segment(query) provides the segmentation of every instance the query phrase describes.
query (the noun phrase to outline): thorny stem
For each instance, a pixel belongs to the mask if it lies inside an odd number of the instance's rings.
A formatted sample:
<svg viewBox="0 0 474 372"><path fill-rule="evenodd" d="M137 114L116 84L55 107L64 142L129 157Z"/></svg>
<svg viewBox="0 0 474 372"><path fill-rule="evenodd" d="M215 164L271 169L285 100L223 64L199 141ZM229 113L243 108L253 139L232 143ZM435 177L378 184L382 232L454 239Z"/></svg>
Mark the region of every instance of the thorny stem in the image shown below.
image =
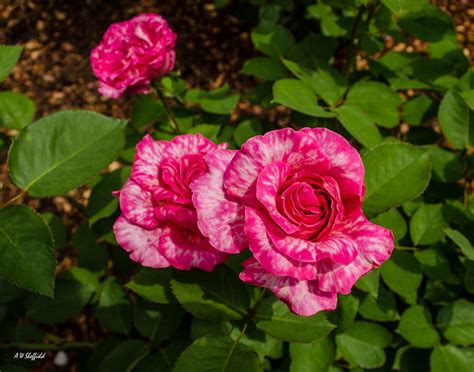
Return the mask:
<svg viewBox="0 0 474 372"><path fill-rule="evenodd" d="M152 91L157 98L162 102L167 116L170 122L170 125L175 134L181 134L181 129L180 131L179 125L171 109L167 103L165 98L161 90L160 89L152 88Z"/></svg>

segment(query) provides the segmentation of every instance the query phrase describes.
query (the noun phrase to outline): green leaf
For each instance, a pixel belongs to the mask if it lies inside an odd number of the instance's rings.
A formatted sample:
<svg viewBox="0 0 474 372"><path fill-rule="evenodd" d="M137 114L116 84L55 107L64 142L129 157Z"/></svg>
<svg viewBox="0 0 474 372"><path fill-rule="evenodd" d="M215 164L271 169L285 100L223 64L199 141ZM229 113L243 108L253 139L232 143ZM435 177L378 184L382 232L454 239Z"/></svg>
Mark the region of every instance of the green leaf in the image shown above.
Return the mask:
<svg viewBox="0 0 474 372"><path fill-rule="evenodd" d="M397 349L394 362L391 370L412 371L429 371L429 359L431 352L431 350L415 348L407 345Z"/></svg>
<svg viewBox="0 0 474 372"><path fill-rule="evenodd" d="M129 167L124 167L102 176L99 182L93 187L86 210L87 215L89 218L89 225L93 225L98 221L104 218L110 217L117 209L118 205L118 199L112 195L112 192L120 189L128 178L130 174L131 168Z"/></svg>
<svg viewBox="0 0 474 372"><path fill-rule="evenodd" d="M100 294L98 306L96 310L96 317L104 328L110 331L123 334L129 334L132 324L132 308L128 297L121 286L114 277L109 277L104 283Z"/></svg>
<svg viewBox="0 0 474 372"><path fill-rule="evenodd" d="M268 81L274 81L285 78L288 74L284 66L277 60L267 57L256 57L246 61L241 71L239 71L243 74L254 76L260 79Z"/></svg>
<svg viewBox="0 0 474 372"><path fill-rule="evenodd" d="M273 88L273 92L274 102L284 105L299 112L312 116L319 117L335 117L334 113L327 111L322 107L318 105L316 96L310 88L300 80L292 79L282 79L274 83Z"/></svg>
<svg viewBox="0 0 474 372"><path fill-rule="evenodd" d="M383 279L387 286L402 297L408 304L416 304L417 292L418 288L420 285L423 277L418 262L412 253L395 250L390 260L386 261L381 267L380 271Z"/></svg>
<svg viewBox="0 0 474 372"><path fill-rule="evenodd" d="M436 145L431 145L428 150L432 165L433 175L434 180L441 182L455 182L462 178L464 169L461 158L454 153L443 149Z"/></svg>
<svg viewBox="0 0 474 372"><path fill-rule="evenodd" d="M255 47L263 53L274 58L278 58L286 55L291 48L296 44L293 35L287 29L280 25L273 25L269 27L257 27L251 34L251 39Z"/></svg>
<svg viewBox="0 0 474 372"><path fill-rule="evenodd" d="M468 239L462 234L458 231L450 228L446 228L445 230L444 228L444 233L459 247L464 255L470 260L474 260L474 249L472 245Z"/></svg>
<svg viewBox="0 0 474 372"><path fill-rule="evenodd" d="M411 35L416 37L424 41L435 42L440 40L447 34L454 33L453 23L449 15L441 10L440 8L434 5L428 5L417 11L408 13L402 16L398 23L400 27Z"/></svg>
<svg viewBox="0 0 474 372"><path fill-rule="evenodd" d="M134 325L141 335L145 337L149 340L157 344L173 335L176 331L182 320L184 313L183 309L178 304L160 305L144 301L139 299L135 304L133 314Z"/></svg>
<svg viewBox="0 0 474 372"><path fill-rule="evenodd" d="M459 345L470 345L474 344L474 303L464 299L460 299L446 306L438 313L437 322L438 327L440 328L445 338L449 340L452 343Z"/></svg>
<svg viewBox="0 0 474 372"><path fill-rule="evenodd" d="M436 346L439 341L439 336L436 330L433 328L431 316L427 309L419 305L414 305L406 310L401 317L397 332L405 338L413 346L421 348L430 348Z"/></svg>
<svg viewBox="0 0 474 372"><path fill-rule="evenodd" d="M132 125L138 130L141 131L145 127L151 124L158 122L162 122L166 121L166 112L164 107L162 103L158 101L152 95L146 94L148 95L138 95L132 107L131 120Z"/></svg>
<svg viewBox="0 0 474 372"><path fill-rule="evenodd" d="M419 250L414 253L416 258L420 264L422 270L427 276L433 280L446 281L450 279L451 272L449 262L445 255L442 252L442 251L436 248L428 248L430 249Z"/></svg>
<svg viewBox="0 0 474 372"><path fill-rule="evenodd" d="M240 94L232 94L228 85L224 85L224 86L213 91L206 91L198 89L189 90L185 96L185 100L194 103L199 104L204 111L213 114L225 115L230 114L234 109L240 98Z"/></svg>
<svg viewBox="0 0 474 372"><path fill-rule="evenodd" d="M35 105L31 99L19 93L13 92L0 92L0 127L15 129L22 129L32 122L36 111Z"/></svg>
<svg viewBox="0 0 474 372"><path fill-rule="evenodd" d="M198 133L210 139L215 141L217 140L217 136L220 131L221 127L220 125L210 124L199 124L187 130L187 133Z"/></svg>
<svg viewBox="0 0 474 372"><path fill-rule="evenodd" d="M338 305L336 311L328 313L329 320L333 323L338 325L338 331L343 330L349 327L353 324L358 312L360 302L358 298L352 295L348 295L344 296L340 295L338 299Z"/></svg>
<svg viewBox="0 0 474 372"><path fill-rule="evenodd" d="M474 145L474 114L465 103L458 93L451 91L449 91L444 97L439 107L438 114L441 128L448 141L457 149L463 149Z"/></svg>
<svg viewBox="0 0 474 372"><path fill-rule="evenodd" d="M424 191L428 184L430 179L431 169L428 153L424 150L411 145L398 143L384 143L367 152L363 157L366 173L365 178L366 192L363 206L366 213L370 215L374 215L409 201L417 197Z"/></svg>
<svg viewBox="0 0 474 372"><path fill-rule="evenodd" d="M291 361L290 368L290 372L312 372L316 371L321 372L327 372L332 364L335 357L335 348L334 341L329 337L310 343L290 343L290 355Z"/></svg>
<svg viewBox="0 0 474 372"><path fill-rule="evenodd" d="M0 82L4 80L8 75L11 71L17 62L21 54L22 50L22 46L12 46L0 45Z"/></svg>
<svg viewBox="0 0 474 372"><path fill-rule="evenodd" d="M462 351L462 350L452 345L446 345L442 346L440 345L435 347L431 355L430 362L432 372L468 372L472 371L472 365L466 355Z"/></svg>
<svg viewBox="0 0 474 372"><path fill-rule="evenodd" d="M55 288L54 299L47 298L43 296L32 294L25 301L25 306L27 315L38 322L50 324L61 322L81 312L81 311L89 301L92 295L99 285L98 279L91 273L85 269L75 267L64 273L57 279Z"/></svg>
<svg viewBox="0 0 474 372"><path fill-rule="evenodd" d="M283 59L283 63L291 72L294 75L312 89L314 93L318 95L329 104L332 104L341 98L346 88L346 84L342 77L335 71L328 68L326 70L319 68L315 71L307 68L292 61Z"/></svg>
<svg viewBox="0 0 474 372"><path fill-rule="evenodd" d="M344 105L356 106L361 109L370 120L384 127L391 128L399 124L399 119L398 106L402 103L400 96L387 85L377 82L362 81L355 84L349 91ZM373 101L376 96L376 103Z"/></svg>
<svg viewBox="0 0 474 372"><path fill-rule="evenodd" d="M15 184L31 195L37 197L45 197L64 193L82 184L92 177L115 159L124 144L124 137L123 130L125 123L92 112L82 111L63 111L49 116L37 121L23 130L11 146L8 160L11 177Z"/></svg>
<svg viewBox="0 0 474 372"><path fill-rule="evenodd" d="M59 249L65 246L67 239L67 232L64 225L62 218L61 218L55 214L51 213L43 213L41 216L46 223L47 223L53 234L55 249Z"/></svg>
<svg viewBox="0 0 474 372"><path fill-rule="evenodd" d="M327 36L344 36L347 31L340 24L338 16L334 13L332 9L329 5L320 2L315 5L311 5L307 7L308 16L312 18L319 19L322 33Z"/></svg>
<svg viewBox="0 0 474 372"><path fill-rule="evenodd" d="M423 7L429 3L429 0L382 0L382 3L391 11L397 15L401 15L404 13L412 12L421 10Z"/></svg>
<svg viewBox="0 0 474 372"><path fill-rule="evenodd" d="M97 243L98 238L95 233L91 230L86 222L79 225L72 238L72 244L76 250L80 266L84 267L92 271L98 271L105 270L107 267L108 253L106 247L103 246Z"/></svg>
<svg viewBox="0 0 474 372"><path fill-rule="evenodd" d="M338 45L338 42L336 38L329 37L319 34L311 33L299 42L289 51L288 58L296 62L309 68L313 68L328 65L329 60L332 58Z"/></svg>
<svg viewBox="0 0 474 372"><path fill-rule="evenodd" d="M199 318L214 320L234 320L243 318L247 313L249 306L249 297L245 287L235 274L228 269L220 266L211 273L207 273L200 271L180 272L176 273L175 278L171 281L171 285L173 292L178 300L184 308L195 316Z"/></svg>
<svg viewBox="0 0 474 372"><path fill-rule="evenodd" d="M360 107L352 105L344 105L336 109L338 119L346 130L360 143L364 146L368 148L374 147L382 142L382 137L374 122L366 115Z"/></svg>
<svg viewBox="0 0 474 372"><path fill-rule="evenodd" d="M274 337L285 341L296 342L310 342L324 338L335 326L327 320L325 314L321 312L313 316L307 317L297 316L290 312L285 304L273 297L270 297L263 301L257 309L254 319L257 327Z"/></svg>
<svg viewBox="0 0 474 372"><path fill-rule="evenodd" d="M380 214L376 217L372 219L372 222L392 230L395 240L398 241L402 239L406 235L407 231L407 224L404 218L400 212L395 208L393 208L388 211Z"/></svg>
<svg viewBox="0 0 474 372"><path fill-rule="evenodd" d="M132 371L137 364L150 352L150 346L146 341L130 339L125 341L124 341L114 348L111 352L107 354L98 367L98 372L121 371Z"/></svg>
<svg viewBox="0 0 474 372"><path fill-rule="evenodd" d="M446 225L446 222L443 217L443 208L442 204L424 204L414 214L410 222L410 233L412 240L415 245L428 245L433 244L441 240L444 235L443 229Z"/></svg>
<svg viewBox="0 0 474 372"><path fill-rule="evenodd" d="M263 133L262 123L258 119L254 118L245 120L238 124L233 134L233 137L237 145L240 146L248 139L252 137Z"/></svg>
<svg viewBox="0 0 474 372"><path fill-rule="evenodd" d="M407 102L403 107L403 117L406 122L411 125L420 125L424 123L428 120L436 115L436 111L437 105L435 101L430 97L426 95L422 94L415 97Z"/></svg>
<svg viewBox="0 0 474 372"><path fill-rule="evenodd" d="M384 286L380 286L379 291L377 298L370 295L366 295L359 307L359 312L363 317L367 319L381 322L388 321L396 321L399 317L395 297L392 292L386 290Z"/></svg>
<svg viewBox="0 0 474 372"><path fill-rule="evenodd" d="M363 291L368 292L371 296L376 297L378 296L379 280L380 274L379 270L376 269L371 271L360 278L355 285L355 287Z"/></svg>
<svg viewBox="0 0 474 372"><path fill-rule="evenodd" d="M176 362L174 372L187 372L195 370L201 372L237 372L242 371L251 372L264 371L260 363L256 354L245 347L236 343L229 338L225 337L213 338L204 337L197 340L183 352Z"/></svg>
<svg viewBox="0 0 474 372"><path fill-rule="evenodd" d="M5 280L0 278L0 304L5 304L9 302L13 301L24 293L23 289L20 288L11 284Z"/></svg>
<svg viewBox="0 0 474 372"><path fill-rule="evenodd" d="M176 301L175 300L170 288L170 283L172 276L171 270L167 269L162 269L142 268L125 286L140 296L152 302L165 304Z"/></svg>
<svg viewBox="0 0 474 372"><path fill-rule="evenodd" d="M386 355L383 349L389 345L392 340L392 336L387 330L378 324L362 321L358 321L343 333L336 335L336 343L338 350L344 358L352 365L359 366L363 368L375 368L380 367L385 363Z"/></svg>
<svg viewBox="0 0 474 372"><path fill-rule="evenodd" d="M471 89L465 92L461 92L460 94L464 100L471 110L474 110L474 89Z"/></svg>
<svg viewBox="0 0 474 372"><path fill-rule="evenodd" d="M53 249L54 245L51 231L43 219L30 208L23 206L14 206L0 209L0 275L15 285L52 298L54 290L54 270L56 263Z"/></svg>

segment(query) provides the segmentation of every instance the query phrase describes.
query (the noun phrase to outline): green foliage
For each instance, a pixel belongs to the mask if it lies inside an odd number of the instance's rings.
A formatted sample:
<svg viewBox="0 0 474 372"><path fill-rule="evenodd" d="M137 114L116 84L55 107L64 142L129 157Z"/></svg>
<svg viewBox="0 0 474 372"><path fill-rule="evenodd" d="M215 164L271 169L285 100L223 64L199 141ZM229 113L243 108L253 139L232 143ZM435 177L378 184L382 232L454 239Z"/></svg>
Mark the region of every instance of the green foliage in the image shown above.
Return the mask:
<svg viewBox="0 0 474 372"><path fill-rule="evenodd" d="M153 82L153 92L135 96L129 123L86 111L65 111L35 120L36 107L30 98L17 92L0 91L0 151L8 157L9 176L22 193L8 205L0 205L0 343L31 343L68 351L71 324L76 337L84 337L83 327L93 327L85 340L95 343L70 353L79 363L78 370L121 371L308 371L378 370L471 372L474 361L474 246L474 198L471 191L474 172L474 73L456 37L451 16L427 0L336 0L298 1L217 0L206 9L232 13L255 48L240 68L245 88L238 91L219 79L203 76L190 80L199 85L190 87L177 71ZM390 260L360 278L349 295L338 295L338 309L308 317L297 316L268 291L245 284L238 277L244 252L210 273L139 267L116 243L112 227L120 212L116 195L130 175L137 142L147 133L156 139L169 140L179 133L200 133L216 143L228 143L230 149L238 149L250 138L287 125L297 130L303 127L326 127L343 135L361 154L365 168L364 212L372 222L392 230L396 246ZM6 78L19 58L22 47L0 45L0 82ZM423 41L423 49L399 51L389 45L402 43L411 47L413 38ZM0 351L0 371L21 370L25 364L3 365L5 353ZM40 214L25 206L9 206L24 197ZM63 216L63 207L72 209L71 215Z"/></svg>

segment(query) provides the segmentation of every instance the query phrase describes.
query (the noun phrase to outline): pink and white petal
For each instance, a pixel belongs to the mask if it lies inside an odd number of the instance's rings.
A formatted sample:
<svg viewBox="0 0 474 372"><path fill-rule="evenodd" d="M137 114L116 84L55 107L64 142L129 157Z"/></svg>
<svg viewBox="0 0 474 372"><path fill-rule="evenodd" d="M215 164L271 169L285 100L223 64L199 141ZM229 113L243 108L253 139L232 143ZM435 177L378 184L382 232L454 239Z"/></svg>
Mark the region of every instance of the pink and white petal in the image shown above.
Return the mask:
<svg viewBox="0 0 474 372"><path fill-rule="evenodd" d="M170 265L166 258L159 253L158 248L159 240L160 242L161 229L157 228L150 230L144 229L127 221L123 214L116 221L113 227L115 237L119 245L125 250L130 253L130 258L144 266L155 268L162 268L169 267Z"/></svg>
<svg viewBox="0 0 474 372"><path fill-rule="evenodd" d="M292 312L298 315L305 316L310 316L324 310L334 310L337 305L337 297L336 293L324 292L319 289L316 281L301 281L285 276L277 276L267 271L254 259L251 258L243 262L244 270L240 275L240 279L247 283L270 289L279 299L286 303Z"/></svg>
<svg viewBox="0 0 474 372"><path fill-rule="evenodd" d="M290 258L278 251L273 243L267 233L268 228L273 222L261 212L249 207L245 207L245 231L247 235L249 243L249 249L257 260L265 269L274 274L280 276L289 276L301 280L313 280L317 278L317 265L314 263L298 261Z"/></svg>
<svg viewBox="0 0 474 372"><path fill-rule="evenodd" d="M354 240L359 248L359 253L355 260L348 265L344 265L333 262L332 260L326 259L319 262L319 287L325 291L336 291L343 294L350 293L352 287L360 277L374 268L378 267L389 258L393 251L394 247L394 242L392 233L390 230L374 224L369 221L360 213L359 217L352 222L346 222L345 230L343 232Z"/></svg>
<svg viewBox="0 0 474 372"><path fill-rule="evenodd" d="M179 159L183 156L189 154L195 153L206 154L217 149L217 145L211 141L200 134L185 134L178 136L174 137L169 143L165 151L166 157L170 157L175 159Z"/></svg>
<svg viewBox="0 0 474 372"><path fill-rule="evenodd" d="M119 195L120 205L120 209L130 223L134 224L147 229L152 229L158 226L157 222L154 215L151 193L142 189L136 182L131 179L129 179L125 184Z"/></svg>
<svg viewBox="0 0 474 372"><path fill-rule="evenodd" d="M274 161L281 160L285 161L297 146L299 139L297 132L290 128L283 129L269 132L263 135L253 137L243 144L240 151L234 157L224 175L224 188L228 194L238 198L246 200L251 205L256 202L255 195L256 181L258 176L263 168Z"/></svg>
<svg viewBox="0 0 474 372"><path fill-rule="evenodd" d="M226 197L223 188L223 177L225 170L237 151L233 150L219 150L207 154L204 159L208 167L207 171L192 182L190 186L193 192L192 200L197 212L197 223L200 230L204 236L208 237L211 245L218 250L227 253L239 253L246 247L247 241L244 229L245 222L244 209L243 205Z"/></svg>
<svg viewBox="0 0 474 372"><path fill-rule="evenodd" d="M168 261L174 267L181 270L189 270L194 267L206 271L211 272L215 266L226 261L228 255L214 249L209 244L206 238L199 233L190 230L184 229L176 225L168 224L162 227L162 231L159 243L159 251Z"/></svg>
<svg viewBox="0 0 474 372"><path fill-rule="evenodd" d="M281 184L284 182L288 174L289 170L285 162L281 161L276 161L270 164L269 164L263 168L257 179L256 186L256 196L257 198L267 210L274 222L289 234L295 233L298 229L298 226L293 223L280 213L277 208L276 201Z"/></svg>
<svg viewBox="0 0 474 372"><path fill-rule="evenodd" d="M369 262L361 252L354 261L347 265L343 265L336 263L330 259L325 259L318 262L318 268L319 272L318 279L318 285L321 290L331 292L335 292L343 294L349 294L353 286L361 276L367 273L374 268L374 265Z"/></svg>
<svg viewBox="0 0 474 372"><path fill-rule="evenodd" d="M342 136L326 128L305 128L300 131L313 138L319 143L322 149L330 160L330 175L336 179L343 194L343 199L353 196L363 197L364 191L364 167L360 155L353 146Z"/></svg>
<svg viewBox="0 0 474 372"><path fill-rule="evenodd" d="M314 243L315 247L318 252L318 260L329 258L333 261L340 264L347 265L354 261L358 255L359 247L356 241L352 237L340 234L334 234L334 233Z"/></svg>
<svg viewBox="0 0 474 372"><path fill-rule="evenodd" d="M267 224L267 233L275 248L284 255L296 261L311 263L313 264L319 260L319 254L316 243L308 240L295 237L288 235L277 227Z"/></svg>
<svg viewBox="0 0 474 372"><path fill-rule="evenodd" d="M159 186L158 173L159 165L163 158L163 152L166 146L166 142L162 141L154 141L150 135L146 135L136 146L136 153L132 167L131 178L136 182L144 189L148 191L152 191L154 187Z"/></svg>

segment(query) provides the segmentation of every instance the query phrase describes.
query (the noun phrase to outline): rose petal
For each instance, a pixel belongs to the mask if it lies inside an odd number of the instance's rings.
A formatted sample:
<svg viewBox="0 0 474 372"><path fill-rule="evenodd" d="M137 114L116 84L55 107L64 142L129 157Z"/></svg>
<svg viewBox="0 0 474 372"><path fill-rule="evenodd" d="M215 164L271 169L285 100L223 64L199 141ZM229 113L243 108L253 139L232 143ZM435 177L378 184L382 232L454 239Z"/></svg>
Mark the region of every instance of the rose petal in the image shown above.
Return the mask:
<svg viewBox="0 0 474 372"><path fill-rule="evenodd" d="M318 276L320 289L327 291L333 291L344 294L350 293L352 287L360 277L374 268L379 266L390 257L394 247L394 243L393 236L390 230L374 224L369 221L361 214L353 221L347 221L345 228L344 233L353 239L359 248L359 253L353 262L347 265L336 263L331 260L327 259L320 261L318 267L320 271Z"/></svg>
<svg viewBox="0 0 474 372"><path fill-rule="evenodd" d="M337 297L336 293L323 292L318 288L317 281L301 281L285 276L277 276L267 271L254 259L251 258L243 262L244 270L240 275L240 279L248 283L258 286L270 289L278 298L287 304L293 313L304 316L310 316L324 310L334 310L337 305Z"/></svg>
<svg viewBox="0 0 474 372"><path fill-rule="evenodd" d="M342 136L326 128L302 128L301 133L307 135L307 138L312 138L319 143L322 149L330 160L330 169L329 174L336 180L338 184L344 199L355 196L362 197L364 193L364 167L360 155L353 146Z"/></svg>
<svg viewBox="0 0 474 372"><path fill-rule="evenodd" d="M184 134L173 138L166 148L164 158L171 157L175 159L179 159L183 156L191 154L195 154L199 153L204 155L208 153L217 149L217 145L211 141L200 134Z"/></svg>
<svg viewBox="0 0 474 372"><path fill-rule="evenodd" d="M132 167L131 178L143 188L148 191L152 191L154 187L158 186L159 183L158 178L158 167L163 158L163 152L166 147L166 142L162 141L154 141L150 135L146 135L136 146L136 153Z"/></svg>
<svg viewBox="0 0 474 372"><path fill-rule="evenodd" d="M317 269L315 263L300 262L292 259L282 254L277 250L267 233L268 228L273 222L271 221L260 212L246 206L245 211L245 229L249 242L249 247L254 256L265 269L276 275L283 276L289 276L301 280L313 280L317 278Z"/></svg>
<svg viewBox="0 0 474 372"><path fill-rule="evenodd" d="M158 248L161 232L160 228L150 230L144 229L136 225L129 223L125 217L121 215L114 224L113 229L116 239L120 246L130 253L130 258L144 266L156 268L164 268L170 266L169 262L159 253Z"/></svg>
<svg viewBox="0 0 474 372"><path fill-rule="evenodd" d="M194 267L207 271L212 271L216 265L225 262L227 255L213 249L208 243L206 238L199 233L190 230L184 229L176 225L168 224L162 227L162 231L159 242L159 250L162 255L166 257L170 264L176 268L182 270L189 270Z"/></svg>
<svg viewBox="0 0 474 372"><path fill-rule="evenodd" d="M239 203L233 201L226 197L223 188L223 178L224 172L237 151L231 150L220 150L207 154L204 159L208 166L208 171L199 177L190 185L193 192L192 200L197 212L198 226L203 235L209 238L210 244L215 248L223 252L230 253L238 253L244 249L247 243L244 228L245 219L243 206Z"/></svg>
<svg viewBox="0 0 474 372"><path fill-rule="evenodd" d="M138 184L131 179L128 179L120 193L119 200L120 198L120 209L130 223L138 225L143 228L152 229L158 226L158 224L154 216L152 197L151 193L142 189Z"/></svg>

